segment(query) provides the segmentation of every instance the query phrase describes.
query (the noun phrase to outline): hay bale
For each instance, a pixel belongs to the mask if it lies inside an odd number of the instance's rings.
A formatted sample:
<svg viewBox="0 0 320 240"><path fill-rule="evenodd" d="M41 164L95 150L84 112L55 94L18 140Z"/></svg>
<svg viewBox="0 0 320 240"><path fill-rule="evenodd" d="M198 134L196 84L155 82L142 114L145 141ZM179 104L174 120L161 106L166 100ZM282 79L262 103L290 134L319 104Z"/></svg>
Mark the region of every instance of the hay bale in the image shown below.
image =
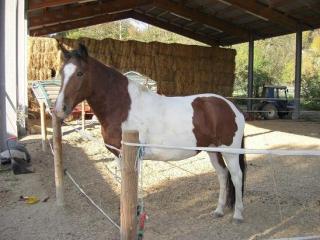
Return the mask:
<svg viewBox="0 0 320 240"><path fill-rule="evenodd" d="M77 48L80 42L86 45L90 55L97 59L105 64L113 66L123 72L131 70L139 72L158 82L158 91L163 94L168 95L183 95L207 92L212 92L225 95L231 95L233 90L235 61L235 50L216 47L209 47L158 43L160 42L143 43L135 41L121 41L110 39L97 40L88 38L82 38L78 40L68 39L58 39L68 50ZM58 43L56 39L50 38L38 38L30 37L28 47L28 80L51 79L51 68L58 72L62 64L61 52L58 48Z"/></svg>

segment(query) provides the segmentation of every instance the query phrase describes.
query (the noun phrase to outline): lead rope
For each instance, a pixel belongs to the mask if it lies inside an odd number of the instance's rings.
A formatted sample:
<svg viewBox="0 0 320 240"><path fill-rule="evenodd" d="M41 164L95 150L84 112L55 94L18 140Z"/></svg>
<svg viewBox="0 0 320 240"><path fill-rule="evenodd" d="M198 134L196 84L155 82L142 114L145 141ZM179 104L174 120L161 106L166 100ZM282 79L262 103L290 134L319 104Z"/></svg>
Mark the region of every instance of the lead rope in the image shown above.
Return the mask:
<svg viewBox="0 0 320 240"><path fill-rule="evenodd" d="M138 224L137 239L138 240L142 240L144 236L144 232L145 222L147 219L147 215L144 208L144 198L143 179L143 165L142 160L145 152L144 151L144 147L139 146L138 149L136 159L136 170L138 170L139 176L139 184L138 199L139 203L137 207Z"/></svg>

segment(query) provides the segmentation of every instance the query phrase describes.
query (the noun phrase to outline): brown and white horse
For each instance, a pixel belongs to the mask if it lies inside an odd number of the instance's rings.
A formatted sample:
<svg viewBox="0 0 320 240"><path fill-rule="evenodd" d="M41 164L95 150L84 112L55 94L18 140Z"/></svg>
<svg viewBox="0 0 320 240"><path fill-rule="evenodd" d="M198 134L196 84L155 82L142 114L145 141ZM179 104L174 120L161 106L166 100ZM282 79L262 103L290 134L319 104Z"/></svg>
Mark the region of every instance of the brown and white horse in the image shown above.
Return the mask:
<svg viewBox="0 0 320 240"><path fill-rule="evenodd" d="M116 70L103 64L89 56L86 47L80 44L78 49L70 52L62 47L65 59L65 63L61 70L62 83L55 107L55 112L59 118L64 119L80 101L87 100L101 124L102 135L105 142L120 149L122 131L126 129L134 129L139 131L140 143L194 147L198 146L205 147L209 146L239 148L243 146L243 138L245 121L241 112L228 100L218 95L212 94L204 94L181 97L166 97L152 92L143 86L133 82ZM224 205L235 206L233 220L240 223L243 219L243 204L242 200L245 170L245 161L243 155L211 152L209 156L218 176L220 187L218 206L214 212L215 217L223 216ZM180 160L196 155L196 151L147 148L143 159L158 160ZM110 148L115 155L119 154Z"/></svg>

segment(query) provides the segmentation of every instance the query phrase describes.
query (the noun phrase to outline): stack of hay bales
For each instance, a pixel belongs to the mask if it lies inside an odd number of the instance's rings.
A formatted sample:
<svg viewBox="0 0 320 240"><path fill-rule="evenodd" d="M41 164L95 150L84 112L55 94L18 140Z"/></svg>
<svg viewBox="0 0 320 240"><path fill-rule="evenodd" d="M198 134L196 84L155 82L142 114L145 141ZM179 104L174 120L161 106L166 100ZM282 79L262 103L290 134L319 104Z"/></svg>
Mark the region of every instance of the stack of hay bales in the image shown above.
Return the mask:
<svg viewBox="0 0 320 240"><path fill-rule="evenodd" d="M78 40L64 39L59 40L68 49L72 49L77 48L79 42L85 44L88 49L90 55L105 64L113 66L122 72L132 71L136 71L156 81L158 92L165 95L185 95L201 93L215 93L230 97L233 91L235 64L235 50L216 47L207 47L176 44L167 44L156 42L146 43L134 41L120 41L111 39L97 40L87 38L83 38ZM58 72L62 62L58 48L58 44L57 40L50 38L37 38L31 37L29 40L29 72L28 76L30 80L49 79L51 74L50 70L53 68Z"/></svg>
<svg viewBox="0 0 320 240"><path fill-rule="evenodd" d="M50 38L36 38L30 37L28 40L28 80L43 80L50 79L53 71L57 71L59 69L61 62L58 49L58 43L56 39Z"/></svg>

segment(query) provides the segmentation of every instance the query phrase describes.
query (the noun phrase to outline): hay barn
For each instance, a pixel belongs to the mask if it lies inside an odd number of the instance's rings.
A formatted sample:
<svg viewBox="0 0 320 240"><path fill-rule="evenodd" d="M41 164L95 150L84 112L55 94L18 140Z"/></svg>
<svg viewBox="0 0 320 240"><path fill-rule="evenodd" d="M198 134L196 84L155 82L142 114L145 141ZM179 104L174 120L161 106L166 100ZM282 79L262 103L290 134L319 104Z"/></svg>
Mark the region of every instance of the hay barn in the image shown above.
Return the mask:
<svg viewBox="0 0 320 240"><path fill-rule="evenodd" d="M0 5L0 153L7 148L7 138L17 138L29 148L34 168L32 174L17 176L1 168L0 184L0 239L40 240L45 239L116 239L127 240L123 231L118 231L128 222L124 221L121 204L125 202L121 196L121 183L114 155L101 144L100 126L92 124L86 129L87 137L82 137L79 124L73 122L60 128L61 121L55 119L53 128L47 128L54 133L55 144L53 148L54 156L50 155L44 115L42 134L28 134L28 111L36 102L28 97L28 84L34 80L47 80L58 74L62 63L56 39L50 38L51 34L88 26L130 18L141 21L207 44L207 47L189 46L153 42L148 44L135 41L122 42L110 39L96 40L85 38L77 40L61 39L63 45L72 50L80 41L88 46L90 54L102 62L113 66L122 72L135 71L157 82L157 92L170 96L206 92L213 92L231 96L234 82L235 57L236 53L230 46L240 43L248 43L248 68L247 97L251 98L253 94L254 47L256 41L287 34L296 34L295 57L294 119L300 119L300 104L303 31L320 28L320 5L318 0L129 0L1 0ZM210 162L205 152L187 160L164 162L142 162L145 178L140 183L139 199L143 199L150 218L146 224L145 239L167 240L172 239L320 239L319 215L319 182L320 128L318 122L284 121L277 120L245 123L246 148L274 151L300 151L300 156L248 155L248 171L244 202L246 221L240 225L231 223L232 213L226 210L224 218L214 219L211 214L218 197L220 188ZM137 155L133 151L129 162L137 180ZM127 204L131 210L131 223L137 223L137 204ZM138 182L126 177L126 183L131 186ZM76 189L82 187L92 201L83 197L83 191ZM127 227L125 231L135 234L134 228ZM41 107L43 116L45 107L42 101ZM253 109L250 100L247 109ZM131 194L127 199L137 198Z"/></svg>

